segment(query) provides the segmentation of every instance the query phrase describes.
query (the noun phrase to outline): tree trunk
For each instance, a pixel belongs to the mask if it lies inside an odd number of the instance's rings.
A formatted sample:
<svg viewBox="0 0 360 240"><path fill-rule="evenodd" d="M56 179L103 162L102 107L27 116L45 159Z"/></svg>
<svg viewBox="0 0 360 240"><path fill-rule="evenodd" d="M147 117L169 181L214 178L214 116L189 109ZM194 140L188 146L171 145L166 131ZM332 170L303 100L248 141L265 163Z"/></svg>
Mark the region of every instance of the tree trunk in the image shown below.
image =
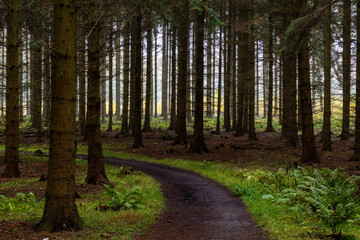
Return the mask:
<svg viewBox="0 0 360 240"><path fill-rule="evenodd" d="M45 43L43 47L44 57L43 62L44 60L43 71L43 80L44 84L43 91L43 114L45 121L45 126L49 126L50 124L51 108L51 91L50 60L51 56L50 51L50 41L49 34L48 32L44 32L45 36L44 39L44 43Z"/></svg>
<svg viewBox="0 0 360 240"><path fill-rule="evenodd" d="M282 130L282 135L287 141L287 145L295 147L298 143L297 117L297 102L296 71L296 56L294 51L290 50L284 52L283 59L283 68L282 66L283 74L283 89L282 87L283 95L283 107ZM283 17L283 31L286 31L287 27L289 26L290 22L293 18L293 16L289 16L286 13Z"/></svg>
<svg viewBox="0 0 360 240"><path fill-rule="evenodd" d="M117 32L116 33L115 43L116 65L116 119L118 122L121 118L121 110L120 108L121 104L121 100L120 96L121 92L120 84L121 80L121 55L120 36L121 32L121 23L119 22L117 22L116 27Z"/></svg>
<svg viewBox="0 0 360 240"><path fill-rule="evenodd" d="M189 31L189 0L183 0L182 13L179 21L178 40L178 90L177 113L177 138L176 142L180 144L187 144L186 116L186 99L188 76L188 53Z"/></svg>
<svg viewBox="0 0 360 240"><path fill-rule="evenodd" d="M309 63L309 48L308 44L309 34L307 31L304 36L299 50L298 51L299 85L299 94L300 106L302 125L302 163L315 162L319 162L319 158L316 150L315 135L314 137L313 118L311 96L310 70ZM305 13L307 4L307 0L300 0L300 4L299 11L301 17Z"/></svg>
<svg viewBox="0 0 360 240"><path fill-rule="evenodd" d="M134 74L133 83L134 81L134 94L130 95L134 98L134 141L133 148L143 147L142 139L141 124L141 116L142 114L141 109L142 101L141 97L142 81L142 25L141 27L142 22L141 5L137 5L137 14L132 31L133 31L132 39L134 40L134 44L135 50L132 54L132 58L134 58L134 63L131 67Z"/></svg>
<svg viewBox="0 0 360 240"><path fill-rule="evenodd" d="M112 21L108 27L109 34L108 32L108 43L109 63L109 70L108 68L109 78L108 88L109 94L109 103L108 108L109 118L108 127L107 131L110 132L112 131L113 119L113 25Z"/></svg>
<svg viewBox="0 0 360 240"><path fill-rule="evenodd" d="M254 24L251 24L249 30L250 28L249 37L249 54L248 52L249 60L249 83L248 87L249 105L248 103L249 109L248 117L249 121L249 140L257 140L255 125L255 52L254 31ZM252 0L251 3L251 10L250 8L251 14L250 13L251 19L252 21L254 18L254 11L253 7L254 3L254 0Z"/></svg>
<svg viewBox="0 0 360 240"><path fill-rule="evenodd" d="M176 58L176 39L177 41L176 33L177 31L174 25L171 27L172 37L172 42L171 49L172 47L171 59L172 63L171 72L171 109L170 107L171 114L170 125L169 130L176 130Z"/></svg>
<svg viewBox="0 0 360 240"><path fill-rule="evenodd" d="M204 101L203 97L204 93L203 94L204 74L204 24L204 11L194 10L196 11L195 30L195 45L196 77L195 108L194 131L194 142L193 151L198 153L209 152L205 144L203 130L203 101Z"/></svg>
<svg viewBox="0 0 360 240"><path fill-rule="evenodd" d="M121 134L126 135L127 135L129 131L128 124L129 102L129 85L130 63L130 57L129 53L130 49L130 24L126 22L124 29L124 52L123 73L123 102L122 115Z"/></svg>
<svg viewBox="0 0 360 240"><path fill-rule="evenodd" d="M40 44L41 40L36 31L32 29L31 38L31 77L31 102L32 128L35 128L37 132L37 141L40 141L41 139L42 120L41 115L42 91L42 67L41 46Z"/></svg>
<svg viewBox="0 0 360 240"><path fill-rule="evenodd" d="M246 82L249 76L249 56L249 43L248 22L249 18L248 17L249 13L248 11L248 7L246 3L240 1L238 4L238 11L240 31L238 35L239 40L238 49L238 96L237 103L238 101L237 114L237 125L236 129L235 136L243 136L244 134L243 121L244 123L244 99ZM234 119L236 116L234 114ZM235 74L235 71L232 73Z"/></svg>
<svg viewBox="0 0 360 240"><path fill-rule="evenodd" d="M219 73L218 82L218 98L217 105L218 103L217 110L217 115L216 130L216 134L219 135L220 135L220 129L221 125L220 121L221 117L221 111L222 85L222 56L223 50L222 52L223 44L223 28L224 27L220 26L219 41L219 58L218 75ZM220 19L222 19L223 13L223 8L221 3L220 10Z"/></svg>
<svg viewBox="0 0 360 240"><path fill-rule="evenodd" d="M157 87L158 81L158 76L157 72L158 68L158 63L157 45L158 37L157 39L158 33L158 27L156 24L154 31L155 44L154 47L154 63L155 67L154 80L154 113L155 111L154 117L157 118L158 118L158 106L157 102L158 96L158 85Z"/></svg>
<svg viewBox="0 0 360 240"><path fill-rule="evenodd" d="M326 16L324 32L324 38L325 42L324 51L324 97L325 103L323 124L322 141L322 151L332 151L331 134L331 60L332 37L331 24L331 0L326 1L330 6L326 10L325 14Z"/></svg>
<svg viewBox="0 0 360 240"><path fill-rule="evenodd" d="M75 139L76 92L76 4L74 0L55 0L54 5L54 33L53 44L54 48L53 67L52 102L50 133L50 154L47 178L46 199L44 211L42 219L37 227L37 231L46 231L51 232L61 230L68 230L75 231L82 228L83 224L80 218L75 201L75 159L76 151L74 143Z"/></svg>
<svg viewBox="0 0 360 240"><path fill-rule="evenodd" d="M99 24L101 24L100 33L100 85L100 100L101 118L101 122L105 124L106 110L106 47L105 49L106 43L106 25L102 23Z"/></svg>
<svg viewBox="0 0 360 240"><path fill-rule="evenodd" d="M6 70L6 109L5 144L5 156L6 164L3 176L9 178L15 178L20 176L19 165L18 167L19 157L19 98L18 100L19 92L19 41L18 37L19 29L19 6L18 0L14 0L10 1L6 1L7 7L7 41Z"/></svg>
<svg viewBox="0 0 360 240"><path fill-rule="evenodd" d="M152 73L153 69L152 68L152 47L153 49L152 42L153 39L152 34L152 19L149 15L149 19L147 23L147 53L146 74L146 91L145 112L145 117L143 129L144 132L149 132L151 131L150 124L150 117L151 97L151 92L152 90L151 86L152 78Z"/></svg>
<svg viewBox="0 0 360 240"><path fill-rule="evenodd" d="M360 0L356 0L357 6L357 11L356 20L357 32L356 43L357 47L356 54L356 109L355 130L355 136L354 153L350 160L351 161L360 161ZM326 110L326 101L325 103L325 112Z"/></svg>
<svg viewBox="0 0 360 240"><path fill-rule="evenodd" d="M167 25L164 25L163 28L163 41L162 45L163 49L162 58L162 112L163 120L166 121L167 121L168 117L167 107L168 109L167 102L167 94L168 94L167 90L168 86L167 82L168 82L167 76L168 70L168 62L167 64L168 59L167 38L168 33L167 29Z"/></svg>
<svg viewBox="0 0 360 240"><path fill-rule="evenodd" d="M349 128L350 116L350 90L351 82L350 84L351 72L351 0L343 0L343 15L344 13L343 22L343 107L343 112L342 127L341 140L348 140L350 136Z"/></svg>
<svg viewBox="0 0 360 240"><path fill-rule="evenodd" d="M86 43L85 32L80 32L79 41L78 39L79 64L79 73L78 71L79 77L79 114L80 134L81 136L86 137Z"/></svg>
<svg viewBox="0 0 360 240"><path fill-rule="evenodd" d="M212 116L212 108L211 110L212 105L211 102L212 98L211 94L212 90L211 86L212 86L211 80L212 78L212 40L211 33L212 32L208 31L207 38L207 45L206 49L207 61L207 70L206 77L207 75L206 94L206 116L207 118L211 118Z"/></svg>
<svg viewBox="0 0 360 240"><path fill-rule="evenodd" d="M105 172L100 127L100 106L101 102L100 95L100 85L101 81L100 72L100 31L99 12L99 0L90 0L88 9L89 13L88 26L92 30L88 37L88 98L87 111L88 157L88 168L87 177L85 181L88 184L98 185L103 184L108 184L109 182Z"/></svg>
<svg viewBox="0 0 360 240"><path fill-rule="evenodd" d="M224 126L226 131L230 131L231 130L231 126L230 121L231 121L230 110L230 89L231 85L230 78L231 63L230 58L232 55L232 47L230 42L232 39L231 33L232 31L231 22L233 7L233 0L231 0L230 3L230 8L228 18L227 36L227 42L226 46L227 50L226 55L225 73L224 86Z"/></svg>
<svg viewBox="0 0 360 240"><path fill-rule="evenodd" d="M273 132L275 131L272 124L273 118L273 64L274 60L273 55L273 17L271 12L269 15L269 26L268 30L269 30L268 52L269 72L268 71L269 76L268 81L269 85L268 92L268 102L267 121L267 126L265 132ZM270 0L270 5L272 8L272 0Z"/></svg>
<svg viewBox="0 0 360 240"><path fill-rule="evenodd" d="M19 43L19 51L18 49L19 55L19 96L19 120L20 122L23 121L23 115L24 111L23 104L23 85L24 87L23 81L23 77L24 69L23 64L24 66L23 55L23 42L21 43ZM22 35L23 30L20 24L19 27L19 31L18 35L19 39L22 39L23 37L23 33Z"/></svg>

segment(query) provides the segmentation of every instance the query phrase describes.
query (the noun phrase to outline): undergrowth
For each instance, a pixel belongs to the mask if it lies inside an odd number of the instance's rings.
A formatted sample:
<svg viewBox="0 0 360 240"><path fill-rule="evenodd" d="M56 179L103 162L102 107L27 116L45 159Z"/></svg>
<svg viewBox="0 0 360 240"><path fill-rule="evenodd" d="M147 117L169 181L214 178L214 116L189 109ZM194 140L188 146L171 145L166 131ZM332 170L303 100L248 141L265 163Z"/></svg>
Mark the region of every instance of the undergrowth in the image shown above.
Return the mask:
<svg viewBox="0 0 360 240"><path fill-rule="evenodd" d="M358 188L355 183L359 179L354 177L348 178L338 169L334 171L327 169L280 169L274 172L262 169L251 170L238 168L235 163L221 163L205 161L190 161L179 159L168 159L160 160L141 155L107 151L111 147L105 146L104 154L110 157L116 157L153 162L172 166L196 172L205 177L211 178L224 185L242 199L259 225L264 225L273 239L293 240L314 239L360 239L359 208Z"/></svg>

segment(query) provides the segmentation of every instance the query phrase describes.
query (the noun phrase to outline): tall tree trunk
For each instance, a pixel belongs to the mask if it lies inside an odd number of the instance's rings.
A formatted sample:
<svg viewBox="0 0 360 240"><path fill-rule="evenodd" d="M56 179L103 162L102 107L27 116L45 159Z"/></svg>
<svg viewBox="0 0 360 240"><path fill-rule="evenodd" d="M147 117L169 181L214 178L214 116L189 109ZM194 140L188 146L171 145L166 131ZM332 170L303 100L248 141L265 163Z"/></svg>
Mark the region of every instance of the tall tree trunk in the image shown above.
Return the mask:
<svg viewBox="0 0 360 240"><path fill-rule="evenodd" d="M146 74L146 91L145 112L145 117L143 129L144 132L149 132L151 131L150 124L150 115L151 99L151 95L152 87L151 89L152 75L152 70L153 72L152 65L152 47L153 49L152 42L153 38L152 33L152 19L149 15L148 19L149 17L147 24L147 53Z"/></svg>
<svg viewBox="0 0 360 240"><path fill-rule="evenodd" d="M168 117L168 115L167 108L168 110L167 101L167 94L168 94L167 90L168 86L167 82L168 82L167 76L168 72L168 62L167 64L168 59L167 38L168 33L167 29L167 25L164 25L163 28L163 41L162 45L163 49L162 56L162 112L163 120L166 121L167 121Z"/></svg>
<svg viewBox="0 0 360 240"><path fill-rule="evenodd" d="M267 101L268 97L267 93L268 91L269 65L269 59L265 56L268 55L266 47L268 46L267 40L264 37L263 44L263 66L263 106L263 118L264 120L267 116L267 109L268 111L267 105Z"/></svg>
<svg viewBox="0 0 360 240"><path fill-rule="evenodd" d="M204 100L203 98L204 70L204 15L205 11L194 10L196 11L195 30L195 50L196 72L196 84L195 108L194 131L194 142L193 151L198 153L209 152L205 144L203 130L203 108Z"/></svg>
<svg viewBox="0 0 360 240"><path fill-rule="evenodd" d="M19 92L19 41L18 37L19 31L19 4L18 0L13 0L11 1L6 1L7 7L7 41L6 70L6 109L5 144L5 158L6 164L3 176L9 178L15 178L20 176L19 165L18 167L19 157L19 106L19 98L18 100Z"/></svg>
<svg viewBox="0 0 360 240"><path fill-rule="evenodd" d="M117 22L116 27L116 31L117 29L115 40L116 68L116 119L118 122L121 118L121 107L120 109L121 104L121 100L120 96L121 92L120 84L121 80L121 48L120 43L121 27L121 23L119 22Z"/></svg>
<svg viewBox="0 0 360 240"><path fill-rule="evenodd" d="M23 83L24 69L23 64L24 66L23 55L23 43L19 43L19 83L19 120L20 122L23 121L23 115L24 111L23 104L23 88L24 84ZM19 27L19 32L18 36L20 40L21 39L23 38L23 33L22 35L23 30L20 24Z"/></svg>
<svg viewBox="0 0 360 240"><path fill-rule="evenodd" d="M222 52L223 44L223 28L224 27L220 26L219 41L219 58L218 75L219 73L218 82L218 98L217 105L218 103L217 110L217 115L216 130L216 134L219 135L220 135L220 128L221 122L220 124L221 118L221 112L222 86L222 56L223 50ZM221 3L220 10L220 19L222 19L223 13L223 6Z"/></svg>
<svg viewBox="0 0 360 240"><path fill-rule="evenodd" d="M41 46L40 44L41 40L37 33L33 28L31 35L31 75L31 102L32 128L35 128L37 132L37 141L40 141L41 139L42 120L41 115L42 91L42 67Z"/></svg>
<svg viewBox="0 0 360 240"><path fill-rule="evenodd" d="M187 57L188 57L187 62L187 74L186 93L186 118L188 123L192 123L191 104L191 95L192 81L191 77L192 77L191 65L190 58L190 41L191 43L190 36L190 21L188 21L188 27L187 25L188 30L187 37L188 35L187 52L188 50Z"/></svg>
<svg viewBox="0 0 360 240"><path fill-rule="evenodd" d="M169 130L176 130L176 58L176 39L177 41L176 33L177 31L174 25L171 27L172 37L172 43L171 47L172 51L171 56L172 65L171 70L171 109L170 107L171 114L170 125Z"/></svg>
<svg viewBox="0 0 360 240"><path fill-rule="evenodd" d="M101 111L101 122L105 124L106 110L106 47L105 49L106 43L106 25L101 23L100 36L100 86L100 98L101 103L100 107Z"/></svg>
<svg viewBox="0 0 360 240"><path fill-rule="evenodd" d="M230 58L232 55L232 47L230 42L232 39L231 33L232 33L231 21L233 13L232 14L233 8L233 1L235 0L230 0L230 6L228 18L227 37L227 42L226 46L227 54L226 52L227 57L225 58L226 60L225 69L224 90L224 126L226 131L230 131L231 130L231 126L230 121L231 121L230 110L230 89L231 85L230 78L231 63Z"/></svg>
<svg viewBox="0 0 360 240"><path fill-rule="evenodd" d="M249 76L249 56L249 44L248 21L248 17L249 13L248 11L248 7L246 3L240 1L238 4L238 11L240 31L238 35L239 41L238 48L238 100L237 98L238 105L237 110L238 108L237 115L237 125L236 129L235 136L244 136L243 120L244 122L244 104L245 86ZM233 116L236 117L236 115Z"/></svg>
<svg viewBox="0 0 360 240"><path fill-rule="evenodd" d="M278 102L279 104L278 98L279 100L278 93L278 84L279 68L277 62L278 64L278 58L279 57L275 56L275 60L274 61L275 66L274 83L275 83L274 90L274 109L274 115L272 116L277 117L278 115L279 107Z"/></svg>
<svg viewBox="0 0 360 240"><path fill-rule="evenodd" d="M248 52L249 60L249 83L248 87L249 105L248 103L249 109L248 117L249 121L249 140L257 140L255 125L255 52L254 31L254 24L251 24L249 30L250 28L249 35L249 54ZM254 0L252 0L250 8L251 14L250 13L251 19L249 20L254 20Z"/></svg>
<svg viewBox="0 0 360 240"><path fill-rule="evenodd" d="M178 90L177 113L177 139L176 141L180 144L187 144L186 116L186 99L188 76L188 53L189 31L189 0L183 0L182 13L179 21L178 40Z"/></svg>
<svg viewBox="0 0 360 240"><path fill-rule="evenodd" d="M158 85L157 87L158 81L158 76L157 72L158 68L158 61L157 63L158 56L157 51L158 31L158 27L156 24L154 31L155 44L154 45L154 63L155 67L154 80L154 110L155 112L154 117L157 118L158 116L158 99Z"/></svg>
<svg viewBox="0 0 360 240"><path fill-rule="evenodd" d="M207 38L207 45L206 49L207 61L207 72L206 77L207 75L206 94L206 116L207 118L211 118L212 116L212 111L211 106L212 108L211 102L212 98L211 94L212 90L211 86L212 86L211 80L212 78L212 40L211 33L212 32L208 31Z"/></svg>
<svg viewBox="0 0 360 240"><path fill-rule="evenodd" d="M4 88L3 86L0 90L0 101L1 113L1 117L5 116L4 115ZM2 67L3 72L1 82L2 85L5 86L5 82L6 66ZM5 59L5 44L3 44L2 47L2 59ZM5 27L6 29L5 25L2 30L2 38L4 42L6 38L5 35Z"/></svg>
<svg viewBox="0 0 360 240"><path fill-rule="evenodd" d="M314 137L313 118L311 96L310 70L309 63L309 48L308 44L309 38L309 34L310 33L306 32L303 37L300 48L298 51L299 85L299 94L300 106L302 125L302 163L313 162L319 162L319 158L316 150L315 135ZM301 17L305 13L307 6L307 0L299 0L299 12Z"/></svg>
<svg viewBox="0 0 360 240"><path fill-rule="evenodd" d="M269 32L268 51L269 71L269 79L268 100L267 123L267 126L265 132L273 132L275 131L272 124L273 118L273 64L274 60L273 55L273 17L271 12L269 15L269 29L268 27ZM270 5L272 8L272 0L270 0Z"/></svg>
<svg viewBox="0 0 360 240"><path fill-rule="evenodd" d="M297 102L296 71L296 56L294 50L289 50L284 52L283 59L283 68L282 66L283 74L283 89L282 87L283 95L283 107L282 130L282 136L286 139L289 146L296 146L298 143L297 117ZM286 31L287 27L289 26L290 22L293 18L293 16L289 16L286 13L283 17L283 31Z"/></svg>
<svg viewBox="0 0 360 240"><path fill-rule="evenodd" d="M88 136L87 140L88 144L88 170L85 182L88 184L98 185L106 183L110 183L105 172L101 137L100 122L100 106L101 102L100 95L100 86L101 80L100 73L101 69L100 65L100 33L99 10L99 0L90 0L88 8L88 27L92 30L88 36L88 88L87 121L87 132Z"/></svg>
<svg viewBox="0 0 360 240"><path fill-rule="evenodd" d="M325 22L324 35L325 42L324 51L324 94L325 104L323 120L322 146L322 151L332 151L331 134L331 55L332 41L331 20L332 16L331 11L331 0L326 1L330 6L327 7L325 14L326 18Z"/></svg>
<svg viewBox="0 0 360 240"><path fill-rule="evenodd" d="M357 32L356 43L357 47L356 54L356 110L355 129L355 138L354 151L353 155L350 160L351 161L360 161L360 0L356 0L357 6L357 11L356 20ZM325 103L325 112L326 110L326 101Z"/></svg>
<svg viewBox="0 0 360 240"><path fill-rule="evenodd" d="M30 49L29 42L30 44L29 38L30 32L28 29L26 32L26 38L25 43L26 49L25 53L26 63L26 115L29 116L30 116L31 112L30 111L31 107L30 106L30 85L30 71L31 73L30 66L30 59L29 55Z"/></svg>
<svg viewBox="0 0 360 240"><path fill-rule="evenodd" d="M132 59L134 56L134 66L133 63L131 67L132 69L132 73L134 73L134 94L130 95L134 98L134 141L133 148L138 148L143 146L142 140L141 123L141 116L142 114L141 109L142 101L141 97L142 81L142 25L141 27L142 21L141 6L140 3L137 7L137 14L132 31L133 31L132 39L134 40L134 44L135 50L132 54Z"/></svg>
<svg viewBox="0 0 360 240"><path fill-rule="evenodd" d="M75 139L76 92L76 8L76 4L74 0L55 0L54 5L54 34L53 43L54 47L53 68L52 99L51 124L50 127L50 154L47 178L46 198L44 211L42 219L37 227L37 231L46 231L51 232L61 230L70 230L75 231L82 228L83 224L78 213L75 198L75 159L76 151L74 143Z"/></svg>
<svg viewBox="0 0 360 240"><path fill-rule="evenodd" d="M259 86L260 88L259 81L260 78L259 73L259 42L260 41L256 40L256 72L256 116L258 117L260 116L259 107L260 102L259 95L260 91Z"/></svg>
<svg viewBox="0 0 360 240"><path fill-rule="evenodd" d="M130 48L130 25L129 23L125 23L124 30L124 52L123 73L123 102L122 115L121 134L126 135L127 135L129 130L128 125L129 102L129 85L130 63L130 54L129 56Z"/></svg>
<svg viewBox="0 0 360 240"><path fill-rule="evenodd" d="M348 140L350 136L349 128L350 116L350 90L351 82L350 84L351 64L351 0L343 0L343 40L343 107L343 112L342 127L341 140Z"/></svg>
<svg viewBox="0 0 360 240"><path fill-rule="evenodd" d="M108 88L109 94L109 103L108 108L109 118L108 127L107 131L110 132L112 131L113 119L113 25L112 21L108 27L109 34L108 32L108 43L109 63L109 70L108 68L109 78Z"/></svg>
<svg viewBox="0 0 360 240"><path fill-rule="evenodd" d="M79 62L79 113L80 135L84 137L86 137L86 43L85 32L81 31L79 37L78 41Z"/></svg>
<svg viewBox="0 0 360 240"><path fill-rule="evenodd" d="M50 125L51 107L51 91L50 60L50 56L51 58L50 51L50 42L49 33L45 32L44 33L45 35L44 40L43 51L44 57L43 62L44 60L43 71L43 83L44 81L43 88L43 114L45 121L45 125L48 126Z"/></svg>

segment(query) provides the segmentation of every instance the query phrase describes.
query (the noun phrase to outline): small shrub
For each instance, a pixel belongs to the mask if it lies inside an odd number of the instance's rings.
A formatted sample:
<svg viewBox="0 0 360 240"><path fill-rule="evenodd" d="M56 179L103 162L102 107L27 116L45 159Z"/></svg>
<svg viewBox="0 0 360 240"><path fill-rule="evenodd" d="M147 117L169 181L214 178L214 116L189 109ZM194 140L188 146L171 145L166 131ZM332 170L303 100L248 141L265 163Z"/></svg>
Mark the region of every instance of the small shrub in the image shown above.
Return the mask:
<svg viewBox="0 0 360 240"><path fill-rule="evenodd" d="M116 211L121 209L125 210L134 209L139 209L144 207L142 203L143 202L143 198L141 194L137 192L138 188L132 188L134 189L130 192L120 192L115 190L114 188L104 184L105 188L104 195L109 197L112 199L105 204L106 205L101 205L101 203L98 207L98 210L104 211L108 210L112 210Z"/></svg>

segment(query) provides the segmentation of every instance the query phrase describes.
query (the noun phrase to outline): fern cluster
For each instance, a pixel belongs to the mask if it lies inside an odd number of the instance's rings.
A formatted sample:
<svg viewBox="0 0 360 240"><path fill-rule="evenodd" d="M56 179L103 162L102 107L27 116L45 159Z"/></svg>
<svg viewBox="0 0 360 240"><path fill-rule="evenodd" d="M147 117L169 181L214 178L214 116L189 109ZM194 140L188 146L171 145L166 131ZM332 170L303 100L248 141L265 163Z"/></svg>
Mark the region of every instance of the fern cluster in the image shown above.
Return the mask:
<svg viewBox="0 0 360 240"><path fill-rule="evenodd" d="M133 188L132 191L128 192L124 191L118 191L114 188L104 184L105 188L104 195L110 198L110 199L106 204L102 205L101 204L98 206L98 210L104 211L108 210L112 210L116 211L121 209L124 210L135 209L139 209L144 207L143 203L143 199L142 195L138 192L138 188Z"/></svg>
<svg viewBox="0 0 360 240"><path fill-rule="evenodd" d="M328 169L301 169L293 170L286 174L282 171L271 174L267 180L267 184L272 183L274 193L263 195L263 199L267 199L275 201L279 204L285 204L292 210L300 214L302 218L310 219L314 222L314 226L319 229L324 228L331 231L333 235L340 236L343 229L348 226L358 223L360 219L360 206L359 189L357 184L360 178L355 176L347 177L341 173L341 169L332 170Z"/></svg>

